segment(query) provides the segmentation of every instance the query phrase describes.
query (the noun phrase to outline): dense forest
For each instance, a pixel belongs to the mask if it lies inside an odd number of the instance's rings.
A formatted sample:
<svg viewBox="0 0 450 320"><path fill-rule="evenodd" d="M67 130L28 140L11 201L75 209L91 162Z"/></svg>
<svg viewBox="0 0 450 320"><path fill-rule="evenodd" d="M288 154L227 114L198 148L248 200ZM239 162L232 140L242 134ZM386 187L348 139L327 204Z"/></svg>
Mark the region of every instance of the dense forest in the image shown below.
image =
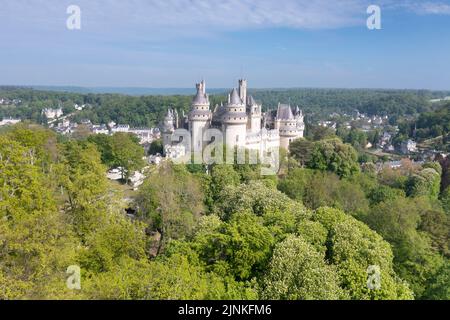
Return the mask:
<svg viewBox="0 0 450 320"><path fill-rule="evenodd" d="M189 111L192 96L175 95L169 96L131 96L115 94L105 94L57 92L43 91L24 88L0 87L0 98L13 99L20 99L21 103L17 105L0 105L0 117L13 117L32 120L38 123L45 122L41 110L47 107L54 108L61 106L66 114L74 112L74 104L88 104L88 108L73 115L73 120L90 119L94 124L107 123L112 120L117 123L126 123L134 127L151 126L158 125L168 107L179 109L180 113ZM308 120L314 120L326 118L332 113L347 114L353 114L357 111L371 115L387 115L391 117L394 125L399 118L435 110L429 99L450 95L448 92L401 90L337 89L294 89L262 90L249 90L258 102L262 102L264 110L276 108L279 102L300 106L307 115ZM212 107L227 100L225 91L224 94L211 94L211 103Z"/></svg>
<svg viewBox="0 0 450 320"><path fill-rule="evenodd" d="M124 213L130 206L121 189L114 187L105 175L107 168L139 158L136 141L122 133L106 138L62 139L51 131L36 125L21 124L2 130L0 138L0 299L327 299L450 299L450 260L449 237L450 189L447 182L450 163L445 160L418 165L405 161L400 169L378 169L370 162L360 167L356 150L338 138L299 140L293 143L289 157L282 151L280 176L260 176L260 165L211 165L206 172L203 166L175 165L168 161L151 167L147 178L133 198L134 215ZM72 265L81 267L81 288L73 291L66 286L67 268ZM380 283L375 287L367 286L370 267L378 270ZM145 165L135 161L131 170ZM134 152L121 152L121 145Z"/></svg>
<svg viewBox="0 0 450 320"><path fill-rule="evenodd" d="M421 139L431 138L448 135L450 132L450 102L433 111L420 114L412 129L414 134Z"/></svg>

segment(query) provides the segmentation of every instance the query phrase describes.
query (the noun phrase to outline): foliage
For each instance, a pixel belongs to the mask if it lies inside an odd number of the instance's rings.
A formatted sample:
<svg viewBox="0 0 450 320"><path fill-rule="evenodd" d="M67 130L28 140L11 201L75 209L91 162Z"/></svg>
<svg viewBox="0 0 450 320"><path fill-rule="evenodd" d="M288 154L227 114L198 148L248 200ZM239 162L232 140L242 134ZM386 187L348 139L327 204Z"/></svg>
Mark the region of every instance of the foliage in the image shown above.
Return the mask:
<svg viewBox="0 0 450 320"><path fill-rule="evenodd" d="M386 169L361 173L350 168L356 163L351 146L336 140L311 142L317 155L307 161L327 164L316 169L303 168L301 162L288 157L286 169L279 178L269 179L259 177L259 166L234 166L188 167L164 161L158 166L149 168L148 177L131 202L106 180L106 170L116 159L141 156L142 148L137 152L136 141L126 135L90 137L84 140L60 139L48 130L32 125L25 124L8 128L0 133L0 299L344 299L449 299L449 243L448 188L444 188L447 171L445 161L417 166L406 160L398 170ZM66 268L77 264L82 270L82 290L69 290L66 286ZM378 266L381 273L381 288L368 288L368 266ZM122 142L129 145L131 151L115 153ZM135 214L126 216L124 208L136 208Z"/></svg>
<svg viewBox="0 0 450 320"><path fill-rule="evenodd" d="M344 144L338 139L332 139L330 140L325 140L317 142L314 145L310 160L307 165L309 168L324 171L330 171L335 173L341 177L347 177L359 171L359 167L357 161L357 153L351 146Z"/></svg>
<svg viewBox="0 0 450 320"><path fill-rule="evenodd" d="M164 150L163 149L163 143L162 139L158 139L151 142L150 147L148 153L148 154L153 155L159 154L162 155Z"/></svg>
<svg viewBox="0 0 450 320"><path fill-rule="evenodd" d="M181 239L191 233L198 218L204 213L205 209L202 203L204 198L200 187L200 183L198 179L187 171L184 167L165 162L151 174L149 176L141 187L136 201L138 209L138 216L149 225L150 229L161 233L163 243L171 239Z"/></svg>
<svg viewBox="0 0 450 320"><path fill-rule="evenodd" d="M265 299L280 300L302 300L323 299L336 300L345 297L343 290L339 286L339 276L334 268L326 264L321 253L317 252L314 247L300 237L290 236L276 246L267 274L265 277L261 295Z"/></svg>

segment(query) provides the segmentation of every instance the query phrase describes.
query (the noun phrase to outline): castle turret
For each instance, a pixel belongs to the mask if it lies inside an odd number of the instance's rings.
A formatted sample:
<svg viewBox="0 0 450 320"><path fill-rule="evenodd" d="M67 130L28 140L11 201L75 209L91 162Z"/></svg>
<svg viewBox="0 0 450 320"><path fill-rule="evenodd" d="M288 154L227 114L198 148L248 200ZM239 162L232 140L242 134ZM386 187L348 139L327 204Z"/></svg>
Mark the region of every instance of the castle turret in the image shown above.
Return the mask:
<svg viewBox="0 0 450 320"><path fill-rule="evenodd" d="M169 108L167 113L164 119L162 129L163 144L164 148L167 145L171 145L171 140L173 132L174 134L175 128L175 119L173 111Z"/></svg>
<svg viewBox="0 0 450 320"><path fill-rule="evenodd" d="M241 147L245 147L246 137L247 124L248 118L246 113L246 109L245 102L241 98L237 90L233 89L229 96L228 103L225 107L225 111L222 117L222 126L226 145L232 147L237 146Z"/></svg>
<svg viewBox="0 0 450 320"><path fill-rule="evenodd" d="M303 123L303 117L300 112L298 115L294 115L290 105L279 104L275 121L275 129L279 129L280 139L280 147L288 149L291 142L298 138L303 137L304 124Z"/></svg>
<svg viewBox="0 0 450 320"><path fill-rule="evenodd" d="M261 131L262 114L261 105L257 104L253 97L248 95L247 99L247 103L248 123L247 127L251 133L257 133Z"/></svg>
<svg viewBox="0 0 450 320"><path fill-rule="evenodd" d="M197 93L193 99L192 106L191 110L188 116L189 122L189 131L191 132L192 138L191 142L194 154L202 153L203 149L203 134L205 129L208 126L211 119L211 115L209 98L206 92L206 85L204 80L196 85Z"/></svg>
<svg viewBox="0 0 450 320"><path fill-rule="evenodd" d="M304 116L302 110L301 111L297 105L297 107L295 117L297 125L298 137L303 137L304 135L305 126L304 121Z"/></svg>

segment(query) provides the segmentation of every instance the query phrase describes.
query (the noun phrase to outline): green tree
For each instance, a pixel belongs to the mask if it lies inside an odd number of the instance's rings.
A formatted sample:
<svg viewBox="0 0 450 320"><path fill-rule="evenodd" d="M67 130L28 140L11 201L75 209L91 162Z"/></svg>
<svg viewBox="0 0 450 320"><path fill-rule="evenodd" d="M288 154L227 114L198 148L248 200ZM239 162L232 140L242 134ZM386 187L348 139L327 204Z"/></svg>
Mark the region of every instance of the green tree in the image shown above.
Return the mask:
<svg viewBox="0 0 450 320"><path fill-rule="evenodd" d="M313 300L340 299L345 297L343 290L339 286L339 277L334 267L330 266L325 263L323 253L317 252L313 246L307 242L301 237L290 236L275 247L272 259L270 263L266 274L264 278L261 295L263 299L286 300Z"/></svg>
<svg viewBox="0 0 450 320"><path fill-rule="evenodd" d="M14 299L21 298L36 299L66 297L70 296L65 286L63 271L70 265L75 263L76 242L70 229L66 227L65 217L58 209L52 195L51 185L46 182L46 175L42 172L42 168L39 164L46 160L36 157L35 149L25 142L19 143L7 137L0 136L0 274L0 299Z"/></svg>
<svg viewBox="0 0 450 320"><path fill-rule="evenodd" d="M359 166L357 162L357 152L350 146L341 142L339 139L332 139L330 140L319 141L314 144L313 151L308 166L309 168L324 171L330 171L335 173L341 177L347 177L359 171Z"/></svg>
<svg viewBox="0 0 450 320"><path fill-rule="evenodd" d="M290 155L295 158L299 162L301 166L305 166L311 159L313 148L313 142L307 140L302 138L298 139L297 139L290 143L289 148Z"/></svg>
<svg viewBox="0 0 450 320"><path fill-rule="evenodd" d="M442 205L447 214L450 215L450 187L448 187L442 192L441 199Z"/></svg>
<svg viewBox="0 0 450 320"><path fill-rule="evenodd" d="M394 271L393 264L393 254L389 244L379 235L370 229L364 224L347 215L343 212L339 210L327 208L320 208L313 216L313 220L320 222L328 231L328 235L326 244L327 248L327 258L329 262L336 266L341 281L341 285L348 294L351 299L413 299L413 294L404 281L400 280ZM367 271L369 266L377 266L381 273L381 287L378 289L370 289L367 284L368 279L368 275Z"/></svg>
<svg viewBox="0 0 450 320"><path fill-rule="evenodd" d="M144 182L139 191L136 201L139 218L148 224L150 229L154 231L158 231L161 235L161 241L158 245L158 252L162 249L164 244L171 239L181 239L191 234L196 222L205 211L205 208L203 204L204 196L201 189L201 181L195 176L189 173L184 166L178 166L166 161L158 167Z"/></svg>
<svg viewBox="0 0 450 320"><path fill-rule="evenodd" d="M240 182L240 177L238 173L233 169L233 166L225 164L220 165L213 165L211 172L211 178L210 187L212 194L213 199L216 200L218 199L226 186L237 186Z"/></svg>
<svg viewBox="0 0 450 320"><path fill-rule="evenodd" d="M396 272L411 285L416 297L420 298L426 289L428 280L432 278L443 263L442 257L432 247L432 242L429 235L419 230L421 219L421 215L425 213L427 205L419 198L415 199L399 198L381 203L372 208L369 214L364 220L371 228L379 233L386 240L392 245Z"/></svg>
<svg viewBox="0 0 450 320"><path fill-rule="evenodd" d="M106 168L102 165L99 153L94 144L87 144L80 142L70 141L63 146L62 154L58 168L59 172L59 180L67 202L65 207L65 211L71 218L76 232L83 240L90 232L95 232L107 210L110 204L110 198L108 194L108 182L105 175Z"/></svg>
<svg viewBox="0 0 450 320"><path fill-rule="evenodd" d="M113 161L114 165L122 169L122 178L127 180L131 176L132 172L136 170L140 170L144 165L143 157L144 155L144 151L142 147L138 144L136 139L133 135L119 132L114 134L112 138L111 146L112 150Z"/></svg>
<svg viewBox="0 0 450 320"><path fill-rule="evenodd" d="M228 222L224 223L207 219L211 223L199 230L194 239L194 246L202 259L210 265L212 270L223 276L231 274L237 279L242 280L246 280L261 273L270 257L271 250L274 240L272 235L269 230L262 223L262 219L250 213L236 213Z"/></svg>
<svg viewBox="0 0 450 320"><path fill-rule="evenodd" d="M162 155L164 150L163 149L163 144L162 139L158 139L151 142L150 147L148 153L150 155L154 155L158 154L158 153Z"/></svg>
<svg viewBox="0 0 450 320"><path fill-rule="evenodd" d="M421 196L428 196L434 199L438 198L440 191L441 176L439 172L432 168L428 167L423 169L417 173L412 175L409 179L407 183L407 194L412 197Z"/></svg>
<svg viewBox="0 0 450 320"><path fill-rule="evenodd" d="M113 155L112 144L112 136L101 134L98 134L94 135L90 135L87 140L89 142L94 143L97 147L97 148L101 155L101 162L110 168L114 166L115 160Z"/></svg>

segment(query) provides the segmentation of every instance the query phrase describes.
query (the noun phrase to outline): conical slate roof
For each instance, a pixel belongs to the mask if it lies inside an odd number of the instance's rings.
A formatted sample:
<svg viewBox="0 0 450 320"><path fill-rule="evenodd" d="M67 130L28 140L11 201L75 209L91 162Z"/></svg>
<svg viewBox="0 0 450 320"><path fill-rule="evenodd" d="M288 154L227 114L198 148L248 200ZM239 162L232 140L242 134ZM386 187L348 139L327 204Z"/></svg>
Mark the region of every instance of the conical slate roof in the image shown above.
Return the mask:
<svg viewBox="0 0 450 320"><path fill-rule="evenodd" d="M251 96L248 96L247 100L247 104L250 106L256 106L257 104L253 97L254 96L249 95Z"/></svg>
<svg viewBox="0 0 450 320"><path fill-rule="evenodd" d="M242 101L240 97L236 88L234 88L231 93L230 96L230 104L233 105L238 105L242 104Z"/></svg>
<svg viewBox="0 0 450 320"><path fill-rule="evenodd" d="M193 100L193 104L196 105L204 105L209 104L209 99L207 95L208 94L204 94L199 90L198 90L196 95Z"/></svg>
<svg viewBox="0 0 450 320"><path fill-rule="evenodd" d="M277 114L277 119L282 120L293 120L294 118L290 105L283 104L279 104Z"/></svg>

